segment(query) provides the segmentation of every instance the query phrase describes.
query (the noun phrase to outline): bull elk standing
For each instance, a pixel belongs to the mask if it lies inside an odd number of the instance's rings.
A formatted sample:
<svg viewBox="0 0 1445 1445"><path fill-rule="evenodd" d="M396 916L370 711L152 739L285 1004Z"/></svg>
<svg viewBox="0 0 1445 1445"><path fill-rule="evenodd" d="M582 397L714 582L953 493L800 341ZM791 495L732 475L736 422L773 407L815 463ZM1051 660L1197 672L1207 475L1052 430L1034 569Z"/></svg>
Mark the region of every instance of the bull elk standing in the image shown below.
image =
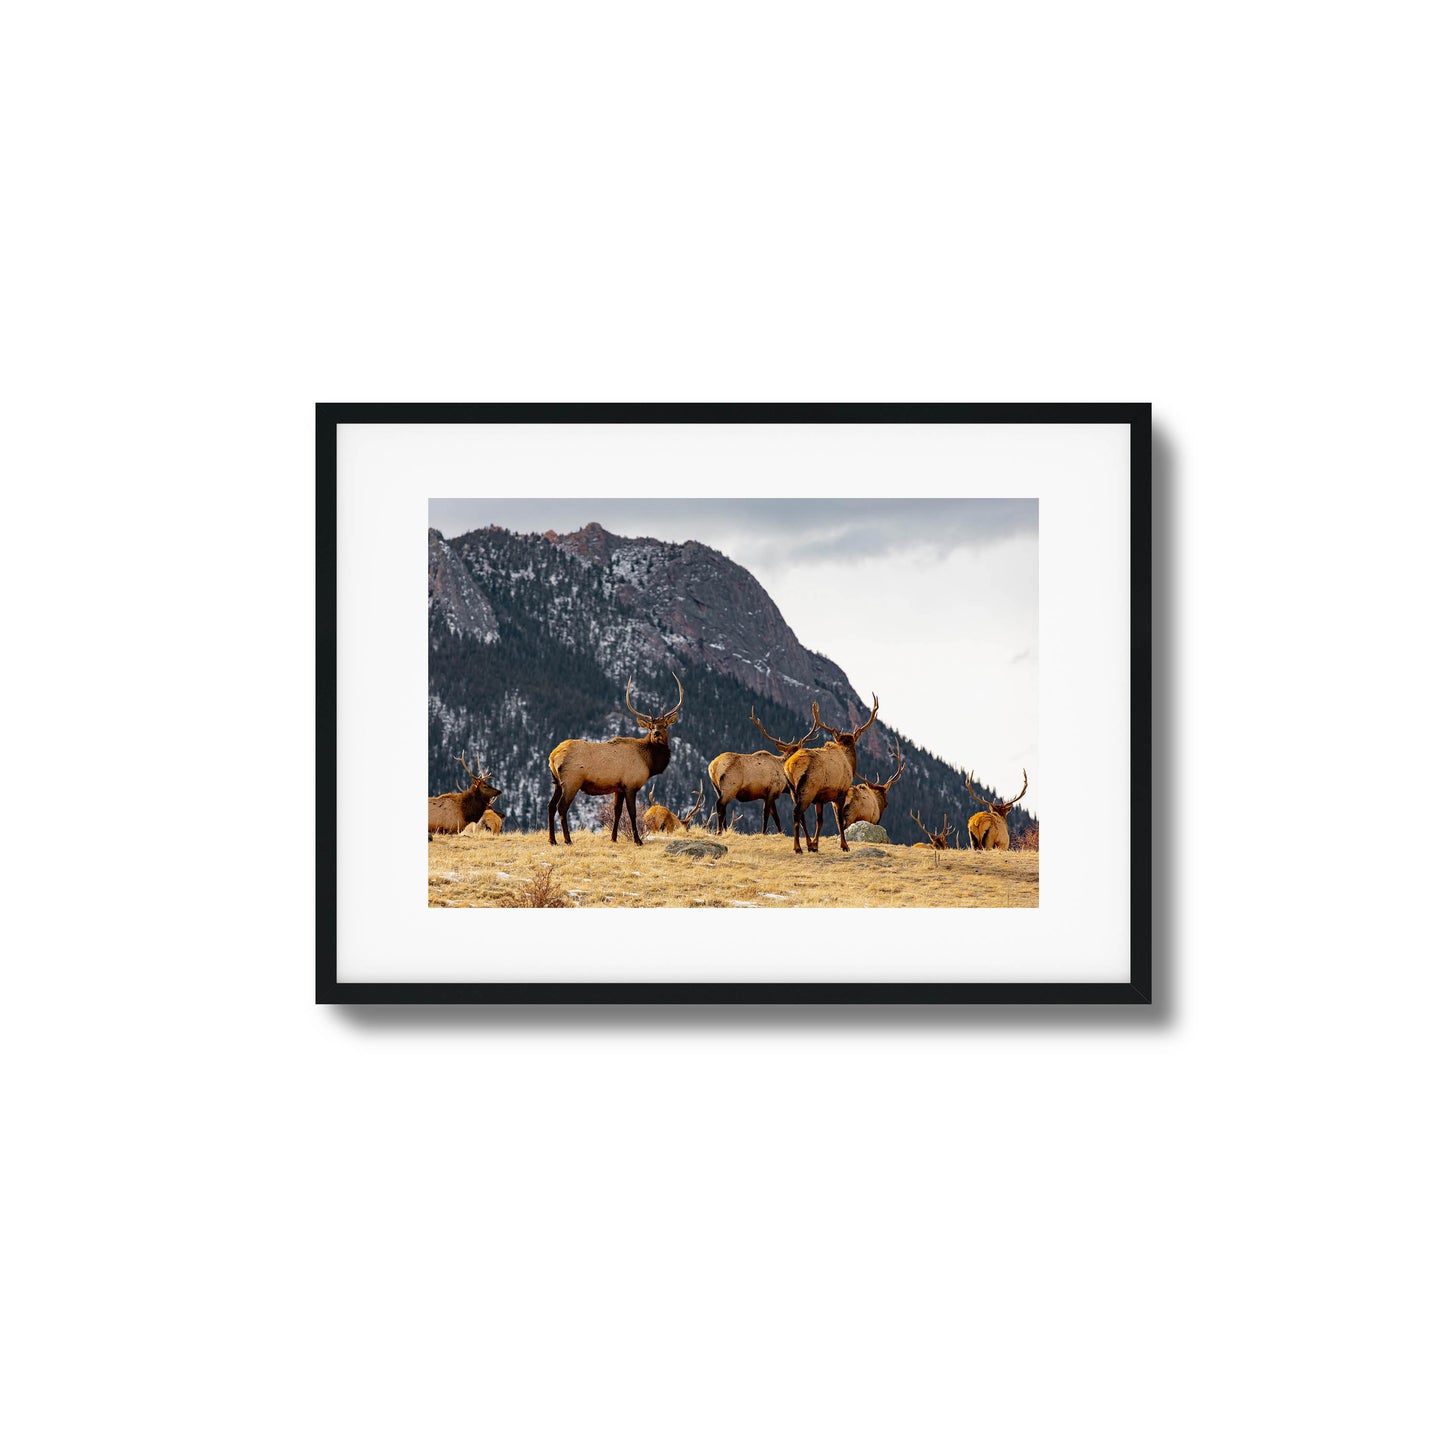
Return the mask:
<svg viewBox="0 0 1445 1445"><path fill-rule="evenodd" d="M973 792L971 774L967 775L965 780L970 796L985 810L973 814L968 821L968 831L973 847L980 849L997 848L1007 850L1010 845L1007 817L1011 809L1025 794L1028 784L1026 768L1023 772L1024 785L1019 794L1006 802L987 803Z"/></svg>
<svg viewBox="0 0 1445 1445"><path fill-rule="evenodd" d="M841 848L848 852L849 846L844 834L843 807L856 770L857 741L876 719L879 703L875 692L872 710L864 723L852 731L839 730L820 723L818 703L813 704L814 725L832 733L833 740L816 749L800 749L787 758L783 764L794 806L794 836L795 854L804 851L799 843L799 826L807 839L808 851L818 851L823 803L832 802L837 816ZM816 807L816 835L808 834L805 812L811 806Z"/></svg>
<svg viewBox="0 0 1445 1445"><path fill-rule="evenodd" d="M849 788L844 803L842 818L845 828L856 822L879 824L887 805L889 788L900 778L904 765L900 746L895 739L893 750L893 756L897 764L896 771L885 781L863 781Z"/></svg>
<svg viewBox="0 0 1445 1445"><path fill-rule="evenodd" d="M643 820L647 833L673 833L689 829L703 806L704 798L704 787L700 785L696 795L696 802L690 811L680 818L663 805L657 804L654 799L654 790L649 790L649 805L644 814Z"/></svg>
<svg viewBox="0 0 1445 1445"><path fill-rule="evenodd" d="M675 724L683 702L683 686L673 673L678 689L678 701L671 711L655 716L641 714L630 702L631 678L626 685L625 703L645 735L639 738L615 737L607 741L564 740L551 751L547 764L555 785L548 807L549 844L556 845L555 822L560 812L564 843L571 845L568 811L578 791L591 796L613 796L612 839L615 843L624 800L636 844L642 843L635 812L636 794L652 776L660 775L670 762L669 729Z"/></svg>
<svg viewBox="0 0 1445 1445"><path fill-rule="evenodd" d="M732 804L759 801L763 803L763 837L770 815L780 835L783 831L775 802L790 787L784 769L784 761L800 750L819 728L815 704L813 726L796 742L788 742L773 738L750 709L750 720L778 751L778 756L763 750L745 754L726 752L715 757L709 765L708 774L717 795L717 826L719 834L725 829L727 808Z"/></svg>
<svg viewBox="0 0 1445 1445"><path fill-rule="evenodd" d="M484 771L474 773L462 756L457 759L472 780L466 790L429 797L428 833L459 833L468 825L481 819L493 801L501 795L501 791L491 785L489 774Z"/></svg>

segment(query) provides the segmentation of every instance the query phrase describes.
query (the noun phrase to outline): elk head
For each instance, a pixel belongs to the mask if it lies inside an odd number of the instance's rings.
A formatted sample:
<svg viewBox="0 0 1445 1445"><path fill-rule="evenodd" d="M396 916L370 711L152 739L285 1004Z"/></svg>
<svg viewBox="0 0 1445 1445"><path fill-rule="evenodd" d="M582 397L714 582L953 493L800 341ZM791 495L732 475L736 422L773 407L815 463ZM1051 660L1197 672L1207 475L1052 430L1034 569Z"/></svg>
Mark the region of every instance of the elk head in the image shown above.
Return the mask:
<svg viewBox="0 0 1445 1445"><path fill-rule="evenodd" d="M901 751L901 746L895 738L890 753L897 765L893 774L887 780L869 780L865 779L863 785L881 794L880 805L886 806L888 789L899 779L904 768L904 761Z"/></svg>
<svg viewBox="0 0 1445 1445"><path fill-rule="evenodd" d="M814 721L812 727L796 741L788 742L776 738L769 734L755 715L755 709L750 709L750 719L762 734L777 750L783 758L789 757L803 747L819 728L818 711L817 702L813 703L813 715Z"/></svg>
<svg viewBox="0 0 1445 1445"><path fill-rule="evenodd" d="M1009 849L1010 843L1007 816L1012 808L1026 792L1028 784L1026 769L1024 775L1024 788L1011 800L986 804L972 789L972 774L966 775L965 780L969 793L984 811L977 812L968 821L968 833L973 847L981 849Z"/></svg>
<svg viewBox="0 0 1445 1445"><path fill-rule="evenodd" d="M483 809L502 794L500 790L492 786L489 773L485 770L473 771L463 755L456 755L455 760L459 762L470 780L469 786L458 791L463 795L473 794L483 799ZM480 754L477 759L477 768L481 769Z"/></svg>
<svg viewBox="0 0 1445 1445"><path fill-rule="evenodd" d="M1018 803L1027 791L1028 781L1026 768L1023 772L1024 785L1018 794L1008 801L987 803L973 791L971 773L965 776L966 786L971 797L981 808L985 808L1000 819L1006 819L1013 806Z"/></svg>
<svg viewBox="0 0 1445 1445"><path fill-rule="evenodd" d="M949 835L956 832L956 826L949 826L946 813L943 816L943 828L941 832L935 833L928 829L917 812L913 811L910 815L927 837L933 849L941 851L947 848ZM928 846L923 844L914 846Z"/></svg>
<svg viewBox="0 0 1445 1445"><path fill-rule="evenodd" d="M819 727L832 734L834 743L856 754L857 741L876 719L880 701L874 692L872 708L867 719L858 727L850 731L836 729L821 723L817 702L813 703L813 713L815 728Z"/></svg>
<svg viewBox="0 0 1445 1445"><path fill-rule="evenodd" d="M641 731L646 734L648 741L656 743L667 743L669 729L674 726L680 713L684 695L682 685L673 672L678 691L677 704L669 711L656 716L644 714L632 706L630 696L632 678L628 679L625 696L625 705L635 718Z"/></svg>

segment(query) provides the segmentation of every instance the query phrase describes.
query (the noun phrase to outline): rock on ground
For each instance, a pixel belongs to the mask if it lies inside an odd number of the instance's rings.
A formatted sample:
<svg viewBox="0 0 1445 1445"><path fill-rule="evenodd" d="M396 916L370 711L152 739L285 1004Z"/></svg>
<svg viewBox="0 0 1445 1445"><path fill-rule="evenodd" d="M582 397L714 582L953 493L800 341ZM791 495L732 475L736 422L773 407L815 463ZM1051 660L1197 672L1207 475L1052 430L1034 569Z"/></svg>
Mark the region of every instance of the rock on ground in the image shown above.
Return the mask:
<svg viewBox="0 0 1445 1445"><path fill-rule="evenodd" d="M831 863L838 863L858 859L877 859L887 866L892 867L892 857L879 848L865 846L852 848L846 853L841 850L820 852L819 857Z"/></svg>
<svg viewBox="0 0 1445 1445"><path fill-rule="evenodd" d="M696 839L684 839L665 844L665 852L670 855L677 855L700 859L716 859L728 853L727 846Z"/></svg>
<svg viewBox="0 0 1445 1445"><path fill-rule="evenodd" d="M845 831L845 837L850 843L859 841L869 843L888 844L890 840L887 832L881 825L860 821L849 826Z"/></svg>

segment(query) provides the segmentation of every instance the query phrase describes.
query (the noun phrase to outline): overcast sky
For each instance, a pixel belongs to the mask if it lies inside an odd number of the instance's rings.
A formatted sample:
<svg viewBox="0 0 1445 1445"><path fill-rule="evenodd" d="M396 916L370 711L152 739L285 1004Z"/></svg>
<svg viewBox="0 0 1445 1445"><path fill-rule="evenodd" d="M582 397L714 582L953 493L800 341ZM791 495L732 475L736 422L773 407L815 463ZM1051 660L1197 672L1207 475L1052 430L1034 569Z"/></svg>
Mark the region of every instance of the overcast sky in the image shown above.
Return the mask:
<svg viewBox="0 0 1445 1445"><path fill-rule="evenodd" d="M804 646L830 656L864 697L878 692L881 717L942 758L1010 796L1022 785L1021 768L1030 769L1027 805L1037 814L1044 787L1038 771L1038 504L1033 498L854 499L731 498L721 499L432 499L430 521L448 537L493 523L518 532L575 531L593 520L614 534L707 543L749 570L767 590Z"/></svg>

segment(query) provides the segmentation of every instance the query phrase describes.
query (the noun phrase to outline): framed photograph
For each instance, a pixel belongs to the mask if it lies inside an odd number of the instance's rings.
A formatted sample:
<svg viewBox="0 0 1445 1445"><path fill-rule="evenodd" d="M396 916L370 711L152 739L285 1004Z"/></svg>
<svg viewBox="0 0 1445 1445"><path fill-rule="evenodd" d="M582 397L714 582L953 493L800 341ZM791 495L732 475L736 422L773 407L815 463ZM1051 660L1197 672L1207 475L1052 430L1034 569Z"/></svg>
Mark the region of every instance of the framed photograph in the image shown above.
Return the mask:
<svg viewBox="0 0 1445 1445"><path fill-rule="evenodd" d="M1150 1003L1150 411L1148 405L321 405L317 409L317 1001L350 1003Z"/></svg>

